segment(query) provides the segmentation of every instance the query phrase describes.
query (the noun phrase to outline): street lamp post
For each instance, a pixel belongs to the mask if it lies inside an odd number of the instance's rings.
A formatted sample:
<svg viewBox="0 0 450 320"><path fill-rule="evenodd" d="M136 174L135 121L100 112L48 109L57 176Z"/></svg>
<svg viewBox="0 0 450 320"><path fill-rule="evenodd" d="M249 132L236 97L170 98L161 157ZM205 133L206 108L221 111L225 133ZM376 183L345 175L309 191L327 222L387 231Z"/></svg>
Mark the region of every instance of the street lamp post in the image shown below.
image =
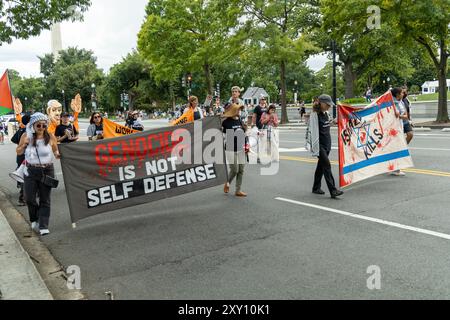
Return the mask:
<svg viewBox="0 0 450 320"><path fill-rule="evenodd" d="M63 96L63 107L65 112L67 112L66 105L65 96L65 92L63 89L61 92Z"/></svg>
<svg viewBox="0 0 450 320"><path fill-rule="evenodd" d="M336 106L337 100L337 82L336 69L337 65L336 58L336 41L333 40L332 43L332 51L333 63L332 82L333 90L332 94L333 96L332 98L335 105L333 107L333 118L336 118L337 114L337 110Z"/></svg>
<svg viewBox="0 0 450 320"><path fill-rule="evenodd" d="M189 73L187 77L188 87L188 99L191 95L192 81L192 74Z"/></svg>
<svg viewBox="0 0 450 320"><path fill-rule="evenodd" d="M91 86L92 90L92 94L91 97L92 108L95 113L97 110L97 105L95 99L95 92L96 86L93 82Z"/></svg>
<svg viewBox="0 0 450 320"><path fill-rule="evenodd" d="M43 95L41 92L40 97L40 101L41 107L43 112L41 112L45 114L44 109L45 111L45 107L43 107L44 103L43 99Z"/></svg>
<svg viewBox="0 0 450 320"><path fill-rule="evenodd" d="M297 84L298 86L298 82L296 79L294 83L295 85L294 101L295 105L297 105L298 99L298 89Z"/></svg>

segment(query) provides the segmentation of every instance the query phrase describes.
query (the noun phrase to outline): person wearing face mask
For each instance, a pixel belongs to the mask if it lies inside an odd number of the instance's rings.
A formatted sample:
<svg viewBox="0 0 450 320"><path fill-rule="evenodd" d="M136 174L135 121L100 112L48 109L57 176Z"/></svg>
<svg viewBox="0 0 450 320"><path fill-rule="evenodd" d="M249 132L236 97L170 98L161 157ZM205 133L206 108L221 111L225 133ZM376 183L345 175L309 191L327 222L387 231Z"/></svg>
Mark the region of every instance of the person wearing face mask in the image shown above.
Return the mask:
<svg viewBox="0 0 450 320"><path fill-rule="evenodd" d="M78 134L78 132L74 126L70 122L70 117L69 113L64 112L61 116L61 124L56 128L55 132L55 136L57 139L58 143L71 143L76 141L79 139Z"/></svg>
<svg viewBox="0 0 450 320"><path fill-rule="evenodd" d="M49 234L49 224L51 205L51 187L45 184L41 179L45 176L55 177L54 168L54 159L60 159L60 155L58 149L57 141L54 135L48 132L49 120L43 113L36 113L31 116L29 124L27 126L27 131L21 138L16 151L19 156L25 154L25 159L27 168L24 179L24 194L29 213L32 229L40 233L41 237ZM39 194L39 202L37 199Z"/></svg>
<svg viewBox="0 0 450 320"><path fill-rule="evenodd" d="M317 166L314 177L314 182L312 192L315 194L324 195L325 193L321 188L322 179L324 176L328 187L330 194L333 199L343 195L343 191L337 189L335 183L331 168L329 157L331 150L332 143L330 131L333 120L329 112L330 107L335 105L332 99L329 95L321 95L314 101L313 110L311 114L308 131L311 132L308 143L310 146L310 150L313 154L313 156L317 156L319 160Z"/></svg>

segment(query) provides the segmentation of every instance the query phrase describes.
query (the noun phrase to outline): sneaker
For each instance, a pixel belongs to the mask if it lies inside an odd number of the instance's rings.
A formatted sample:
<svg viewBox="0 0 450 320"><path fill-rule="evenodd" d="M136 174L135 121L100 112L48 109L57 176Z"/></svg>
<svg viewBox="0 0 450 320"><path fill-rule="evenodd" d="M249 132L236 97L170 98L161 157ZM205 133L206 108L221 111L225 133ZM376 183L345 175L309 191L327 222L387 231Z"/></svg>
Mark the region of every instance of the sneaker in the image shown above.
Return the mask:
<svg viewBox="0 0 450 320"><path fill-rule="evenodd" d="M391 175L398 176L403 176L407 175L402 171L398 170L393 172L392 171Z"/></svg>
<svg viewBox="0 0 450 320"><path fill-rule="evenodd" d="M240 191L235 193L236 197L247 197L247 194L244 193Z"/></svg>
<svg viewBox="0 0 450 320"><path fill-rule="evenodd" d="M40 231L39 230L39 223L37 222L32 222L31 225L31 229L36 232Z"/></svg>
<svg viewBox="0 0 450 320"><path fill-rule="evenodd" d="M323 190L319 189L317 190L313 190L312 192L313 194L324 195L325 193Z"/></svg>
<svg viewBox="0 0 450 320"><path fill-rule="evenodd" d="M335 199L340 196L344 194L344 192L340 190L336 190L332 192L331 193L331 198Z"/></svg>
<svg viewBox="0 0 450 320"><path fill-rule="evenodd" d="M47 229L41 229L40 231L40 235L43 236L50 234L50 231Z"/></svg>

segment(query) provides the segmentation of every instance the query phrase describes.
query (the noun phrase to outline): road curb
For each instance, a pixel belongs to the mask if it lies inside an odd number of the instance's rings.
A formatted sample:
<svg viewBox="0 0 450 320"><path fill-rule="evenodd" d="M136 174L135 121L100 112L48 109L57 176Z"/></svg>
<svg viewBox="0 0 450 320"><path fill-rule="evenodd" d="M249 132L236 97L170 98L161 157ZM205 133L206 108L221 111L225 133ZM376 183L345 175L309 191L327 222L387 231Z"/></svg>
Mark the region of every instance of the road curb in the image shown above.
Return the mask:
<svg viewBox="0 0 450 320"><path fill-rule="evenodd" d="M2 296L1 299L10 300L53 300L52 296L26 250L25 251L5 217L1 209L0 210L0 275L0 288Z"/></svg>
<svg viewBox="0 0 450 320"><path fill-rule="evenodd" d="M3 213L0 218L3 217L11 230L10 237L15 238L14 241L22 248L23 252L27 259L25 263L30 264L29 268L33 267L41 280L51 299L60 300L81 300L86 299L80 290L69 290L67 287L67 279L66 268L56 261L44 243L40 239L31 229L29 224L22 215L12 204L5 193L0 190L0 209ZM40 299L37 297L30 298L27 294L22 300L29 300ZM0 279L2 278L1 274L7 274L2 268L0 275ZM0 265L1 265L2 256L0 254ZM0 286L2 285L2 281L0 281Z"/></svg>

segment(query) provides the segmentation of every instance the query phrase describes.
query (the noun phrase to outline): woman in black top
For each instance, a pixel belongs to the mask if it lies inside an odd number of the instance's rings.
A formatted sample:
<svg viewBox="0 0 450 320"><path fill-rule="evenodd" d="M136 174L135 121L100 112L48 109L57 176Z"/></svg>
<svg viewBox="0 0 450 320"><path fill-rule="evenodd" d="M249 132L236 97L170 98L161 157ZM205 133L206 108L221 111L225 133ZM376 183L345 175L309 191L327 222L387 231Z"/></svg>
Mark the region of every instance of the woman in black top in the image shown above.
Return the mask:
<svg viewBox="0 0 450 320"><path fill-rule="evenodd" d="M230 184L236 177L236 191L235 195L238 197L245 197L248 195L241 191L246 160L246 139L245 128L240 118L240 114L241 106L237 104L232 104L223 115L226 119L222 122L222 127L226 137L226 150L227 160L230 166L229 178L224 187L224 192L229 194Z"/></svg>

